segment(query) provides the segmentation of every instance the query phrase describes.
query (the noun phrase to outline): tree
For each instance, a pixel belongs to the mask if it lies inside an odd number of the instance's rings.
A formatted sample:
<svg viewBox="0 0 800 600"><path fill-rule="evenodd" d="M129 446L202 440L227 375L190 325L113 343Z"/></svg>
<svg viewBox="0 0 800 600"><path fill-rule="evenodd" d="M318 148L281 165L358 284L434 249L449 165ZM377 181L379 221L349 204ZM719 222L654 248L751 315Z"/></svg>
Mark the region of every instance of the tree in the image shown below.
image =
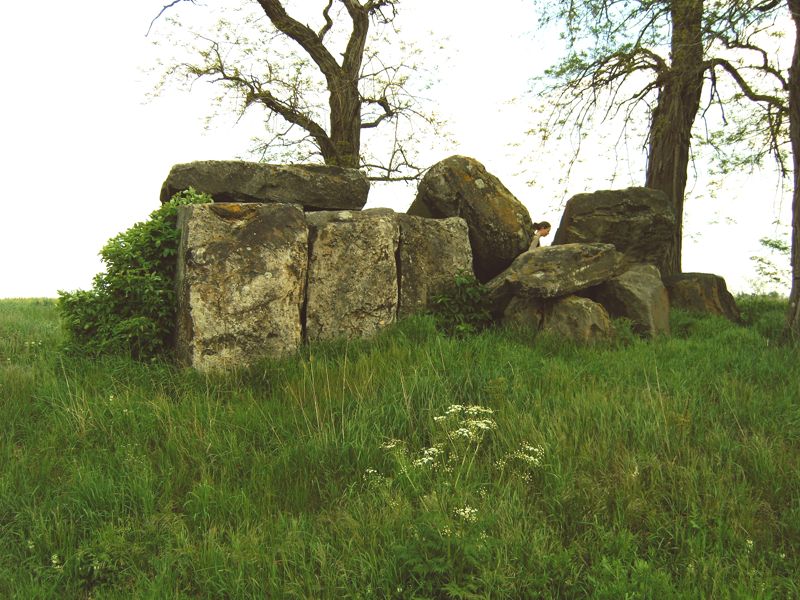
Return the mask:
<svg viewBox="0 0 800 600"><path fill-rule="evenodd" d="M410 52L400 55L396 51L402 44L390 49L388 38L399 36L393 25L397 12L397 0L326 0L315 9L321 25L315 29L287 12L288 0L248 0L236 13L237 21L221 18L215 35L194 34L200 60L179 62L168 69L167 76L183 76L192 81L205 80L221 86L223 93L218 100L233 97L242 115L252 107L260 106L266 109L269 138L258 145L262 155L289 148L288 157L295 160L306 160L317 154L328 165L365 169L373 180L409 180L419 176L421 169L414 164L414 154L410 147L414 138L414 125L438 126L436 118L420 108L416 95L409 90L409 77L415 69L409 61ZM373 153L366 152L362 144L362 132L380 128L390 131L389 141ZM308 17L312 14L306 2L295 7ZM182 1L176 0L163 8L161 13Z"/></svg>
<svg viewBox="0 0 800 600"><path fill-rule="evenodd" d="M800 0L788 0L788 8L795 27L795 43L793 56L789 74L788 96L790 129L790 136L792 151L794 184L792 202L792 232L791 255L792 279L787 320L787 331L795 340L800 339Z"/></svg>
<svg viewBox="0 0 800 600"><path fill-rule="evenodd" d="M555 97L550 126L574 125L581 130L597 111L603 118L620 117L625 128L645 110L649 116L645 186L663 190L673 205L677 220L671 255L661 268L664 275L680 272L683 210L693 134L705 89L708 93L708 104L701 115L706 125L728 127L731 118L737 121L733 131L708 135L709 144L722 153L731 142L748 147L735 161L756 164L768 153L776 158L780 171L785 174L784 155L788 111L782 92L789 85L774 56L763 46L777 16L780 0L566 0L542 3L544 12L543 23L562 22L566 25L567 56L546 73L547 93ZM706 115L711 105L720 108L716 123Z"/></svg>

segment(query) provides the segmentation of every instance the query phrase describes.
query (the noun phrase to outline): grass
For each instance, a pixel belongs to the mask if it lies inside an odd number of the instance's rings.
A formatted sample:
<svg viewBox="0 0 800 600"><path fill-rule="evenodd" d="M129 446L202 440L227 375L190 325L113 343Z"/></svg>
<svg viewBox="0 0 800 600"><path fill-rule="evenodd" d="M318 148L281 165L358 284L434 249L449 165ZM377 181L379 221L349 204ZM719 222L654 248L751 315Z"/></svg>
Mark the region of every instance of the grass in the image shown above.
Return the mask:
<svg viewBox="0 0 800 600"><path fill-rule="evenodd" d="M646 343L627 336L614 344L584 348L521 330L496 330L458 340L440 336L429 319L415 316L369 341L317 346L290 360L268 362L228 375L205 376L158 362L143 365L120 357L93 361L61 354L56 308L47 300L3 300L0 308L0 598L800 598L800 366L796 348L775 342L786 304L749 297L741 301L748 324L743 328L719 319L673 313L673 336Z"/></svg>

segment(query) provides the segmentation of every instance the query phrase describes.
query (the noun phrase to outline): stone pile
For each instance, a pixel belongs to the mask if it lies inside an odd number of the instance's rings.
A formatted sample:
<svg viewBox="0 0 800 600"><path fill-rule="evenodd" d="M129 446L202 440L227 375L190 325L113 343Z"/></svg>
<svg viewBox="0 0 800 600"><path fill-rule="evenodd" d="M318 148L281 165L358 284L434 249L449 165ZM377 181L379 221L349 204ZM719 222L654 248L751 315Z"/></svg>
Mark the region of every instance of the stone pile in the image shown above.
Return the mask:
<svg viewBox="0 0 800 600"><path fill-rule="evenodd" d="M185 206L179 210L180 243L177 283L178 307L177 352L182 363L202 370L225 369L249 364L260 358L293 354L305 342L369 336L399 319L428 308L432 297L447 290L457 273L472 272L488 287L497 320L521 323L586 343L613 336L612 318L627 317L636 332L647 338L669 333L669 303L691 309L718 312L736 320L739 314L720 277L701 274L675 276L663 284L659 269L669 256L674 217L663 193L641 188L580 194L569 200L552 246L529 249L534 229L527 208L477 160L455 155L433 166L420 183L417 196L406 215L384 208L363 210L370 184L357 170L307 165L268 165L230 161L205 161L174 166L163 186L162 202L190 186L215 198L212 204Z"/></svg>
<svg viewBox="0 0 800 600"><path fill-rule="evenodd" d="M443 292L459 272L472 270L472 256L466 223L460 218L431 219L394 213L391 209L339 210L343 206L364 205L365 194L354 201L347 192L327 203L338 210L318 210L320 202L309 205L299 201L322 194L299 194L295 187L280 195L279 185L255 184L248 190L272 190L258 202L243 192L247 182L205 183L214 179L204 171L247 174L246 181L253 181L257 166L275 172L276 166L205 162L175 167L164 186L171 194L191 186L200 191L214 190L225 202L180 207L178 223L181 232L177 282L178 301L177 354L182 363L205 371L247 365L264 356L275 357L295 353L304 342L369 336L401 317L425 309L433 296ZM357 191L347 183L364 176L341 169L326 172L324 183L335 189ZM196 173L175 184L175 173ZM308 190L324 187L307 176ZM337 171L343 171L342 181L336 181Z"/></svg>

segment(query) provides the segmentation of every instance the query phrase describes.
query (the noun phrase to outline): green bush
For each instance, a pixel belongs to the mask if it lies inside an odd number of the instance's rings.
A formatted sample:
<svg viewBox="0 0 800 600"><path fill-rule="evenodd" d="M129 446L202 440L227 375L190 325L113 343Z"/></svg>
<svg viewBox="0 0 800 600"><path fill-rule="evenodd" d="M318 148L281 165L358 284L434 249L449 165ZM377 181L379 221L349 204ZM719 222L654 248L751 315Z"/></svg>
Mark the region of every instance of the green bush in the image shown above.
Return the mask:
<svg viewBox="0 0 800 600"><path fill-rule="evenodd" d="M107 269L95 276L92 289L72 292L59 291L59 312L68 337L67 347L72 350L98 354L128 354L139 359L150 358L163 353L170 345L174 331L176 302L174 284L179 237L177 226L177 210L182 205L211 202L211 198L190 189L174 196L170 201L151 213L147 221L137 223L127 230L110 239L99 253Z"/></svg>
<svg viewBox="0 0 800 600"><path fill-rule="evenodd" d="M475 333L487 328L492 324L491 307L487 288L476 279L471 273L461 272L454 277L452 285L443 293L432 297L433 305L431 310L438 328L449 335L460 336Z"/></svg>

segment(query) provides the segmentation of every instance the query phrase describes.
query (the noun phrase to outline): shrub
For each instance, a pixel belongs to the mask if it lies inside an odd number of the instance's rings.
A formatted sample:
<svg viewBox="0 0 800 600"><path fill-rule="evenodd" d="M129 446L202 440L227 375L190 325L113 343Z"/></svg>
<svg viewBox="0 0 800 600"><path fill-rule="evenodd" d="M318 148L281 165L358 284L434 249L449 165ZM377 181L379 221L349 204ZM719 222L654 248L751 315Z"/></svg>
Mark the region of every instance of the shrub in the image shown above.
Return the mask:
<svg viewBox="0 0 800 600"><path fill-rule="evenodd" d="M170 201L151 213L147 221L137 223L127 230L110 239L99 253L107 269L94 277L92 289L72 292L59 291L59 312L68 337L67 349L99 354L128 354L139 359L150 358L163 353L170 345L174 332L176 303L174 285L179 237L177 226L177 208L184 205L210 202L212 198L189 189L174 196Z"/></svg>
<svg viewBox="0 0 800 600"><path fill-rule="evenodd" d="M471 273L461 272L455 276L452 284L448 290L432 298L433 304L431 310L438 328L449 335L461 336L478 332L492 325L491 307L487 288L476 279Z"/></svg>

